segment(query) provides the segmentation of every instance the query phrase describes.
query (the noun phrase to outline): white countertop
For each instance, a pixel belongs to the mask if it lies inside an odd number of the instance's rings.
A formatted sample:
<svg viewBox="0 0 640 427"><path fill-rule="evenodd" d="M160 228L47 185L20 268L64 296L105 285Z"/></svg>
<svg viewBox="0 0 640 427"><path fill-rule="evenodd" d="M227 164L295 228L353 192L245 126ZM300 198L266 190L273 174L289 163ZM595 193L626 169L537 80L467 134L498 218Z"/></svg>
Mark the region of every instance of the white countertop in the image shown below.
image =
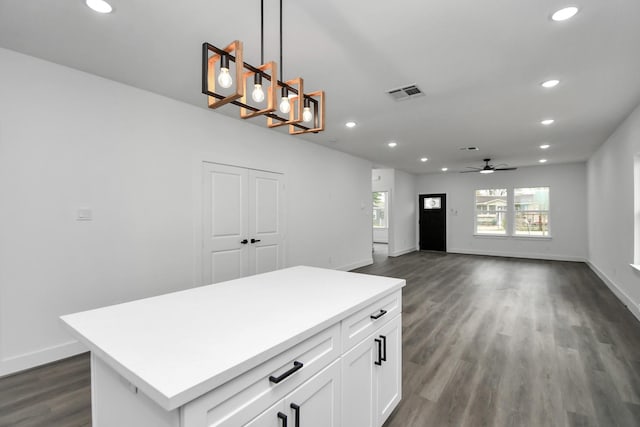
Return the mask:
<svg viewBox="0 0 640 427"><path fill-rule="evenodd" d="M405 286L405 280L300 266L273 272L64 316L62 320L77 338L115 370L166 410L172 410L217 387L342 319L380 298Z"/></svg>

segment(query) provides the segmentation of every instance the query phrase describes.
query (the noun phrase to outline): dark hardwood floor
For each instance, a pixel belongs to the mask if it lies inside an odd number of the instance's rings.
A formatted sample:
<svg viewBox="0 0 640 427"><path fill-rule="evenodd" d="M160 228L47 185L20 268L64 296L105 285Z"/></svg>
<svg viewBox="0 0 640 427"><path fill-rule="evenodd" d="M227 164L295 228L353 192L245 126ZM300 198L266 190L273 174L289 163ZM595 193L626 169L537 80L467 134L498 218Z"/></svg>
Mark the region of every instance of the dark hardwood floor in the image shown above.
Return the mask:
<svg viewBox="0 0 640 427"><path fill-rule="evenodd" d="M0 378L0 427L91 427L91 417L90 365L88 353L38 367L13 375Z"/></svg>
<svg viewBox="0 0 640 427"><path fill-rule="evenodd" d="M388 259L356 271L366 273L405 278L408 282L403 294L403 399L384 427L428 426L640 426L640 324L588 267L581 263L528 260L421 252Z"/></svg>
<svg viewBox="0 0 640 427"><path fill-rule="evenodd" d="M640 324L585 264L419 252L395 258L377 257L374 265L356 270L365 273L405 278L408 282L403 294L403 399L384 427L435 426L640 426ZM0 379L0 427L45 427L90 426L90 382L88 356L80 356Z"/></svg>

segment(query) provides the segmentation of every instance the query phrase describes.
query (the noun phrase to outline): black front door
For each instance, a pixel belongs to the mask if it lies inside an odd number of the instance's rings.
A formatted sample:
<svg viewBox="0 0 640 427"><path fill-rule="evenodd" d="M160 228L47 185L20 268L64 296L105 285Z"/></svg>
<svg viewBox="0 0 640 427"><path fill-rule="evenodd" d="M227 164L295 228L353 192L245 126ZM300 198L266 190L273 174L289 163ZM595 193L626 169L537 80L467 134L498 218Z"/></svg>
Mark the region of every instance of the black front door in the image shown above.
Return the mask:
<svg viewBox="0 0 640 427"><path fill-rule="evenodd" d="M419 196L420 218L419 224L420 234L420 250L446 251L446 194L428 194Z"/></svg>

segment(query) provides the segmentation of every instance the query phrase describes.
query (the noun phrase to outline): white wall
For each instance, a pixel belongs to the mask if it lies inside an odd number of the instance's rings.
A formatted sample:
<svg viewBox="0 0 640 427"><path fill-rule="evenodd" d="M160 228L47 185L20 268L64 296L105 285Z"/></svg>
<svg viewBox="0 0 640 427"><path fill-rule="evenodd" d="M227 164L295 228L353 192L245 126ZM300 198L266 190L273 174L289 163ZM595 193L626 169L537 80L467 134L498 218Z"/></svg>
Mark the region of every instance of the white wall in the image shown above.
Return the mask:
<svg viewBox="0 0 640 427"><path fill-rule="evenodd" d="M516 171L498 172L490 175L449 173L423 175L419 177L417 186L419 194L440 193L447 193L447 250L451 252L534 258L584 261L587 257L586 167L583 163L518 168ZM539 186L550 186L550 207L551 239L474 236L475 189L491 188L538 187Z"/></svg>
<svg viewBox="0 0 640 427"><path fill-rule="evenodd" d="M0 302L0 375L60 358L82 350L60 326L59 315L200 285L200 164L205 160L285 173L287 184L287 265L305 265L349 269L371 263L371 164L367 161L315 145L294 137L117 83L0 48ZM75 222L76 208L93 208L94 221ZM199 81L195 79L192 89L199 92Z"/></svg>
<svg viewBox="0 0 640 427"><path fill-rule="evenodd" d="M372 191L389 191L389 226L387 239L388 243L389 256L399 256L416 250L416 182L416 176L405 172L393 169L372 169ZM374 240L379 241L375 237L374 231Z"/></svg>
<svg viewBox="0 0 640 427"><path fill-rule="evenodd" d="M640 197L640 189L634 189L634 157L640 153L640 105L618 128L590 159L588 163L588 208L589 258L591 266L640 320L640 273L628 265L634 262L634 197Z"/></svg>
<svg viewBox="0 0 640 427"><path fill-rule="evenodd" d="M416 238L417 210L416 176L399 170L395 170L392 204L393 210L393 214L391 217L392 224L391 228L393 236L393 245L389 247L389 255L393 256L397 256L417 250Z"/></svg>

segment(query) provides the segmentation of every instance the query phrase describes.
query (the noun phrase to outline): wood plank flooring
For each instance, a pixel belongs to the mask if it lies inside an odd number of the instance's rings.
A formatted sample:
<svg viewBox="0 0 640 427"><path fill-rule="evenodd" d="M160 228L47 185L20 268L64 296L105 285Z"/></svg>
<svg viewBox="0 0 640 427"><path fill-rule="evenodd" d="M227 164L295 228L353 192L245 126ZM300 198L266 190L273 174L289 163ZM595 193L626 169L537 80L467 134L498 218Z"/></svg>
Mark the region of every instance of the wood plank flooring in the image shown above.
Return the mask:
<svg viewBox="0 0 640 427"><path fill-rule="evenodd" d="M38 367L13 375L0 378L0 427L91 427L91 417L90 365L88 353Z"/></svg>
<svg viewBox="0 0 640 427"><path fill-rule="evenodd" d="M514 259L422 252L383 260L358 272L405 278L408 284L403 293L403 399L384 427L434 426L640 426L640 324L584 263Z"/></svg>
<svg viewBox="0 0 640 427"><path fill-rule="evenodd" d="M640 324L585 264L419 252L395 258L375 256L376 264L355 271L372 274L404 278L408 281L403 293L403 399L384 427L506 426L640 426ZM82 427L91 425L89 358L81 355L0 379L0 427Z"/></svg>

